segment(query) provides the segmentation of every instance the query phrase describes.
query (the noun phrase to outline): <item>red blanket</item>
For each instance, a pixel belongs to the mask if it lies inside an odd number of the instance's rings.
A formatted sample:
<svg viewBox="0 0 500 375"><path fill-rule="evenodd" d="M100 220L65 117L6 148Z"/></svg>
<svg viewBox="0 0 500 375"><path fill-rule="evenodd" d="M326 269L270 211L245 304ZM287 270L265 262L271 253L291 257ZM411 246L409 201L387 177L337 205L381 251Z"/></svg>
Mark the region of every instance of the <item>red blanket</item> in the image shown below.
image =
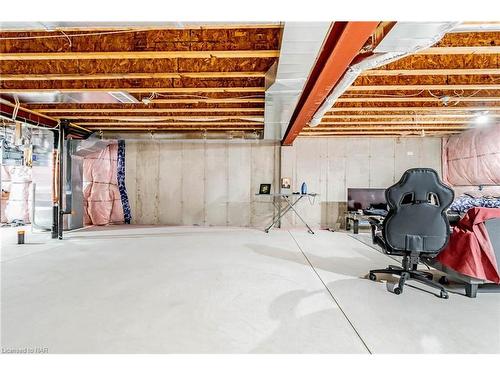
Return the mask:
<svg viewBox="0 0 500 375"><path fill-rule="evenodd" d="M500 209L492 208L477 207L468 210L466 214L453 229L448 247L442 250L436 259L442 264L462 274L500 284L500 275L495 254L486 229L484 222L491 218L500 218Z"/></svg>

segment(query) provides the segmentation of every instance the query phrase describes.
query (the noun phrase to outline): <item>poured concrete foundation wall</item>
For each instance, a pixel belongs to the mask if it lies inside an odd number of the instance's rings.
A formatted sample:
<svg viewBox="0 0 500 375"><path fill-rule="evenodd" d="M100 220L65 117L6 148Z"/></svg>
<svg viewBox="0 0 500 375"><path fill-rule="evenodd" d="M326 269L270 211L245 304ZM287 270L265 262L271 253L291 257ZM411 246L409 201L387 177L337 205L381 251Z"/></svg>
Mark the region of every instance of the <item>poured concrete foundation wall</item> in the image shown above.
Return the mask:
<svg viewBox="0 0 500 375"><path fill-rule="evenodd" d="M259 190L260 183L271 183L274 188L278 179L279 147L277 143L266 141L182 141L157 140L132 141L126 140L126 184L132 212L132 224L200 225L241 226L261 227L273 217L273 206L269 197L259 197L255 195Z"/></svg>
<svg viewBox="0 0 500 375"><path fill-rule="evenodd" d="M126 145L126 184L132 211L132 223L139 224L244 226L263 228L272 218L274 213L270 197L255 196L261 183L271 183L273 192L279 185L279 171L280 145L266 141L216 142L151 140L137 141L127 140ZM292 177L293 190L298 191L303 181L307 182L308 190L321 194L313 201L302 200L297 208L308 222L315 227L337 227L346 209L347 187L362 187L385 188L398 180L406 169L413 167L432 167L441 174L441 138L300 138L295 141L294 146L281 148L282 177ZM282 221L282 226L302 226L301 222L289 212Z"/></svg>
<svg viewBox="0 0 500 375"><path fill-rule="evenodd" d="M347 202L347 188L351 187L366 188L385 188L398 181L405 170L414 167L430 167L436 169L441 176L441 138L362 138L298 138L291 147L282 147L282 177L291 177L293 191L299 191L302 182L306 182L309 192L315 192L320 194L314 201L307 202L304 198L296 208L311 225L317 227L338 227L346 210ZM282 222L282 226L298 226L303 224L290 212Z"/></svg>

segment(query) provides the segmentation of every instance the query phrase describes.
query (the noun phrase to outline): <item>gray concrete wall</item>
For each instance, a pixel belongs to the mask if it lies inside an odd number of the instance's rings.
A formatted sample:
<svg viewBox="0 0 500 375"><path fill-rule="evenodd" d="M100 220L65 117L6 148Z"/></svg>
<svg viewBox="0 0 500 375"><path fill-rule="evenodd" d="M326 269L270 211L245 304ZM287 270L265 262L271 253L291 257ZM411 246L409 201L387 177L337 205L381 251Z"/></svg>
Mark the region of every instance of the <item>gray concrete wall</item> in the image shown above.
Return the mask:
<svg viewBox="0 0 500 375"><path fill-rule="evenodd" d="M271 183L273 191L279 184L279 169L280 149L278 145L266 142L191 141L143 140L126 142L126 183L132 211L132 223L140 224L195 225L210 225L263 227L272 218L274 211L269 197L255 197L261 183ZM299 138L292 147L281 147L282 176L292 178L294 191L299 190L302 182L307 182L309 192L318 192L320 196L309 202L304 200L296 207L314 227L336 227L346 208L347 187L365 187L384 188L396 182L405 170L412 167L433 167L441 174L441 138ZM298 226L302 225L291 212L284 219L283 226Z"/></svg>
<svg viewBox="0 0 500 375"><path fill-rule="evenodd" d="M300 190L301 182L306 182L309 192L316 192L320 194L315 201L308 202L303 200L297 207L299 211L308 222L316 227L337 227L346 208L347 194L347 187L358 187L385 188L399 180L404 171L413 167L430 167L436 169L441 176L441 138L345 138L298 138L292 147L282 147L282 177L291 177L294 191ZM291 226L302 225L292 213L286 215L283 226Z"/></svg>
<svg viewBox="0 0 500 375"><path fill-rule="evenodd" d="M274 142L252 141L180 141L156 140L132 141L128 140L126 144L126 184L132 211L132 224L200 225L245 226L260 227L271 219L273 214L273 206L269 198L255 196L261 183L270 183L276 186L279 157L279 146Z"/></svg>

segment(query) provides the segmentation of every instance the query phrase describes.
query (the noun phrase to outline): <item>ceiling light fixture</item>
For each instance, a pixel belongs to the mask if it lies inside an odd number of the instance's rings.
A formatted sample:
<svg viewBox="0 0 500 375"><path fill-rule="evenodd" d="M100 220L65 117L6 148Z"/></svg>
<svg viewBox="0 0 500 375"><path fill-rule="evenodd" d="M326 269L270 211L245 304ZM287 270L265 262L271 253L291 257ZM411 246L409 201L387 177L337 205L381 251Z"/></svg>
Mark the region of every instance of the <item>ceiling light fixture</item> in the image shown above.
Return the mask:
<svg viewBox="0 0 500 375"><path fill-rule="evenodd" d="M478 113L476 117L474 117L474 123L477 125L483 125L488 124L491 118L489 115L488 111L485 111L483 112Z"/></svg>

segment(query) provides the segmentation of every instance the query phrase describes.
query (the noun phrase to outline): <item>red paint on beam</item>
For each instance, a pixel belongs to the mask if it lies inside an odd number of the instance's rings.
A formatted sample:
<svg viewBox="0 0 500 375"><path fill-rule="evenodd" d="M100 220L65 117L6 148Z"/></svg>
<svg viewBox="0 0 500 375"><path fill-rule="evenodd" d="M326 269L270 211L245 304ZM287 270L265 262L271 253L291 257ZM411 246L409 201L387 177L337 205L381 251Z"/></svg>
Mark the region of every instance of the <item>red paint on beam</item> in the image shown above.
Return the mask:
<svg viewBox="0 0 500 375"><path fill-rule="evenodd" d="M354 59L378 26L379 22L335 22L332 26L323 44L322 49L318 57L304 88L303 92L292 116L288 127L281 145L292 145L295 139L310 120L332 90L339 81Z"/></svg>
<svg viewBox="0 0 500 375"><path fill-rule="evenodd" d="M30 123L30 124L44 126L52 128L58 124L57 120L46 117L20 107L18 110L17 115L15 120ZM0 113L5 116L11 118L13 114L15 106L14 104L10 105L0 102Z"/></svg>

